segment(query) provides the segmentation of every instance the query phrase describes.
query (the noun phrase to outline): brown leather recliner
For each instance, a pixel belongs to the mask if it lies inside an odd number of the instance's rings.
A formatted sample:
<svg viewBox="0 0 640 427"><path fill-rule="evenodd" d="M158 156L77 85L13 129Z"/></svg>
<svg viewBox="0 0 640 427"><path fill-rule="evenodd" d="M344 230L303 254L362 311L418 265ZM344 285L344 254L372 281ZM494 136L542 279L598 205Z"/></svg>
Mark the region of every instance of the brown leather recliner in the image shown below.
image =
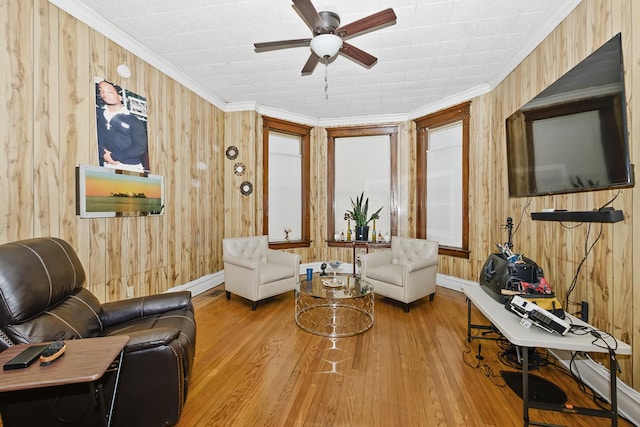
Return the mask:
<svg viewBox="0 0 640 427"><path fill-rule="evenodd" d="M173 425L178 422L186 397L195 350L196 328L190 292L180 292L161 294L101 304L95 296L84 287L85 272L75 252L67 242L56 238L37 238L0 245L0 351L14 344L77 339L124 334L130 337L125 347L111 426L158 426ZM17 425L101 425L105 422L96 399L84 384L0 394L0 406L4 426ZM116 374L109 370L100 381L105 396L110 396L113 390Z"/></svg>

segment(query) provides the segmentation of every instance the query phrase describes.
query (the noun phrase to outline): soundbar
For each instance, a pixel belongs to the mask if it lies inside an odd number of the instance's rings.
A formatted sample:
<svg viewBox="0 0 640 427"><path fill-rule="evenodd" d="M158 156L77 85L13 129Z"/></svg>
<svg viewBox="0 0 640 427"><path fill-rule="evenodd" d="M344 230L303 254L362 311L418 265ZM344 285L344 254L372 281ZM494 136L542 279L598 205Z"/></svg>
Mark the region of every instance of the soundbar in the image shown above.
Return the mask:
<svg viewBox="0 0 640 427"><path fill-rule="evenodd" d="M581 222L590 222L613 223L623 221L624 219L623 211L610 208L593 211L571 211L557 210L549 212L532 212L531 215L532 220L545 221Z"/></svg>

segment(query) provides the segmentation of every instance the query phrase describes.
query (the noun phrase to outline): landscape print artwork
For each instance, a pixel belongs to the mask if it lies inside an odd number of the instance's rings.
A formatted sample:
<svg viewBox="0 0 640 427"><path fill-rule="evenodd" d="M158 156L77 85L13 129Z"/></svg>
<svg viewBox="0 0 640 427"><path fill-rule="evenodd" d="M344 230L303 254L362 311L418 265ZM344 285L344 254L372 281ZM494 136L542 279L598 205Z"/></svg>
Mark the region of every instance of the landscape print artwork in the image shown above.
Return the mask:
<svg viewBox="0 0 640 427"><path fill-rule="evenodd" d="M158 175L142 174L99 167L86 166L79 168L79 184L80 215L89 217L106 216L134 216L163 213L163 177Z"/></svg>

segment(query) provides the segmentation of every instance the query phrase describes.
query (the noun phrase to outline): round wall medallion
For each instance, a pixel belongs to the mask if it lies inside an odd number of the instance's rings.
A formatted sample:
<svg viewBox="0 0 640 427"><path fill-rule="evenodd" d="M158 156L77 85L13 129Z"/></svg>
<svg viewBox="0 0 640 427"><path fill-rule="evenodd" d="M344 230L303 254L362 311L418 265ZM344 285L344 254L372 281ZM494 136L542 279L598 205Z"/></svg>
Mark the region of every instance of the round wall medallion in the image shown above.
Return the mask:
<svg viewBox="0 0 640 427"><path fill-rule="evenodd" d="M242 176L245 172L246 168L244 164L242 163L236 163L234 166L234 173L238 176Z"/></svg>
<svg viewBox="0 0 640 427"><path fill-rule="evenodd" d="M250 195L253 191L253 186L250 182L246 181L240 185L240 190L243 195Z"/></svg>
<svg viewBox="0 0 640 427"><path fill-rule="evenodd" d="M237 158L238 156L238 148L235 146L229 146L226 150L226 157L231 160L233 160Z"/></svg>

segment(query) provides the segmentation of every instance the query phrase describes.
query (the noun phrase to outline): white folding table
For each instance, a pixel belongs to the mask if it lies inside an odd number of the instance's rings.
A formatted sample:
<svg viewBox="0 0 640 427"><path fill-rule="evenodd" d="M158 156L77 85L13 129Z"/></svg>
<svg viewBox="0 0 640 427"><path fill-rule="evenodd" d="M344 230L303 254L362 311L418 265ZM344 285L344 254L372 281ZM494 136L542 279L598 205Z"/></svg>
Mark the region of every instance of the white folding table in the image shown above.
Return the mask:
<svg viewBox="0 0 640 427"><path fill-rule="evenodd" d="M462 285L462 291L466 295L468 304L468 322L467 339L470 343L472 339L488 339L481 336L472 336L471 329L492 330L499 331L507 340L516 346L524 348L522 352L522 375L523 417L525 426L534 425L545 426L549 424L533 422L529 420L529 408L610 418L612 426L618 426L617 401L617 387L616 374L618 370L616 355L631 355L631 346L618 340L604 332L595 332L603 338L601 340L589 332L578 334L570 332L563 336L556 333L550 333L534 325L528 328L520 324L520 317L506 309L504 305L495 300L478 285ZM611 400L610 410L575 407L568 408L563 405L529 401L528 378L528 349L537 347L572 351L609 353L610 384ZM491 326L483 325L475 325L471 323L471 308L472 304L491 322ZM597 331L596 328L568 314L565 320L572 325L578 325L584 327L584 331Z"/></svg>

